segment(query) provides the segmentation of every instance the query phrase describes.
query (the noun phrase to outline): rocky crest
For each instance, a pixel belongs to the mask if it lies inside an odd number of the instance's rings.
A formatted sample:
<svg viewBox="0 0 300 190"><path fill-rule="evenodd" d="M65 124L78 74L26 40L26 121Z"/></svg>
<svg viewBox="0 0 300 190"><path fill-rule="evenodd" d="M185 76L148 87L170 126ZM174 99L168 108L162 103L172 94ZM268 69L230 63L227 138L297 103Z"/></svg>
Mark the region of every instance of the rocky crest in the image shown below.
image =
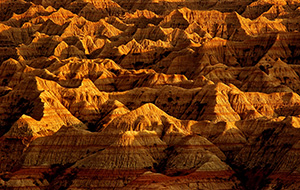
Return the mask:
<svg viewBox="0 0 300 190"><path fill-rule="evenodd" d="M243 190L300 189L300 38L300 0L294 0L211 0L197 1L147 0L143 1L99 0L1 0L0 5L0 189L189 189L239 189Z"/></svg>

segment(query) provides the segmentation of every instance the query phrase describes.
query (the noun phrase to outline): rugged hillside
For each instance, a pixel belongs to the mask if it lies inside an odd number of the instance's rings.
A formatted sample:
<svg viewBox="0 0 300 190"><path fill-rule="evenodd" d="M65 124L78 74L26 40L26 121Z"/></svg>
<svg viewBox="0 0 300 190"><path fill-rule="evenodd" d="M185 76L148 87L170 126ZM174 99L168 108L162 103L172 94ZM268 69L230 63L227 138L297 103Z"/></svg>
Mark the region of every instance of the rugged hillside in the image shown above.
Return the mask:
<svg viewBox="0 0 300 190"><path fill-rule="evenodd" d="M260 0L256 1L220 0L191 1L153 0L138 1L104 0L1 0L0 5L0 189L179 189L223 189L260 190L300 189L300 6L300 0Z"/></svg>

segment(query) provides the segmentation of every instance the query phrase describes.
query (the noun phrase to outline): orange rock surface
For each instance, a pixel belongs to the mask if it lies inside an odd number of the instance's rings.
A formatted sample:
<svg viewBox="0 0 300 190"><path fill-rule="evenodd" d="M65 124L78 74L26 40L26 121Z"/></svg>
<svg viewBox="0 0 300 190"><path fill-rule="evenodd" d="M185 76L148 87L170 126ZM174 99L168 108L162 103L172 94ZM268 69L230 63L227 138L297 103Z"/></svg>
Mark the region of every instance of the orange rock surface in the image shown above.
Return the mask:
<svg viewBox="0 0 300 190"><path fill-rule="evenodd" d="M0 189L196 189L220 189L261 190L300 189L300 32L300 0L204 0L200 1L190 0L60 0L0 0Z"/></svg>

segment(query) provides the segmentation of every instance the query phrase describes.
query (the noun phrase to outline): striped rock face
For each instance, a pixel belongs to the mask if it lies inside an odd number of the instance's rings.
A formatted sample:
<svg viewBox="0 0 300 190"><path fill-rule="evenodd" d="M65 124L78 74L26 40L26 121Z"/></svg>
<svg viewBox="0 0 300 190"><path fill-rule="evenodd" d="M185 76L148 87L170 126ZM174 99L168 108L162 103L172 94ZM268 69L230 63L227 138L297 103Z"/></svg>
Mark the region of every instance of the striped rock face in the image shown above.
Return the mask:
<svg viewBox="0 0 300 190"><path fill-rule="evenodd" d="M161 189L262 190L300 189L300 0L201 0L138 0L0 0L0 189L58 190L65 189Z"/></svg>

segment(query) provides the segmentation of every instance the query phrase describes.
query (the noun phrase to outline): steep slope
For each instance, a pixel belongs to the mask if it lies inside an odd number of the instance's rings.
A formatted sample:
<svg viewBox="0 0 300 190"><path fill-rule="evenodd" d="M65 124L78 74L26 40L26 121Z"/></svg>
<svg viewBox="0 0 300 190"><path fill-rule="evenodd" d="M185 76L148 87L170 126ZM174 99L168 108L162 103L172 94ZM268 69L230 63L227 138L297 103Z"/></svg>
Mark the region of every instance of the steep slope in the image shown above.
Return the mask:
<svg viewBox="0 0 300 190"><path fill-rule="evenodd" d="M300 183L299 155L300 95L299 36L300 0L294 0L218 0L191 1L185 0L147 0L143 1L99 0L1 0L0 5L0 189L196 189L240 189L244 190L283 189L299 189Z"/></svg>
<svg viewBox="0 0 300 190"><path fill-rule="evenodd" d="M18 187L16 186L11 186L16 178L21 178L22 171L27 173L33 180L39 181L43 175L45 179L43 185L47 184L46 179L49 183L49 187L53 188L64 187L77 188L75 187L88 188L92 184L102 188L121 187L134 185L139 178L138 177L147 171L158 172L163 172L168 176L179 175L184 177L175 177L175 179L171 179L172 177L165 176L163 182L176 179L181 180L183 184L189 186L194 183L198 186L205 186L207 179L212 179L219 175L224 176L220 179L216 179L214 183L221 183L224 188L228 189L237 182L235 178L231 179L234 172L223 161L225 158L224 154L215 146L203 137L195 136L190 136L186 129L180 123L180 121L167 115L152 104L146 104L141 107L133 111L116 118L104 129L99 133L93 133L71 127L63 127L55 134L51 136L38 139L32 142L24 155L22 162L22 169L18 172L12 174L13 177L5 184L9 187ZM53 179L51 176L58 170L62 170L65 174L70 173L69 178L64 175ZM175 163L180 163L183 158L191 159L191 162L187 161L187 164L173 168ZM212 173L210 176L202 176L201 173L208 170ZM48 149L47 153L42 150L49 146L55 146L56 148ZM33 170L27 167L32 165L38 166ZM24 183L30 186L30 180L25 180ZM76 147L76 153L73 151L71 147ZM175 154L172 152L176 152L176 157L168 156ZM71 179L73 184L66 182ZM114 138L108 138L109 133ZM140 113L145 116L142 120ZM121 179L117 175L125 176ZM50 169L51 173L45 172ZM150 124L156 122L155 126ZM65 151L61 152L63 146ZM175 145L168 148L168 145ZM115 172L116 167L119 172ZM72 150L72 154L68 153ZM56 154L60 154L59 158ZM147 121L150 122L148 126Z"/></svg>

